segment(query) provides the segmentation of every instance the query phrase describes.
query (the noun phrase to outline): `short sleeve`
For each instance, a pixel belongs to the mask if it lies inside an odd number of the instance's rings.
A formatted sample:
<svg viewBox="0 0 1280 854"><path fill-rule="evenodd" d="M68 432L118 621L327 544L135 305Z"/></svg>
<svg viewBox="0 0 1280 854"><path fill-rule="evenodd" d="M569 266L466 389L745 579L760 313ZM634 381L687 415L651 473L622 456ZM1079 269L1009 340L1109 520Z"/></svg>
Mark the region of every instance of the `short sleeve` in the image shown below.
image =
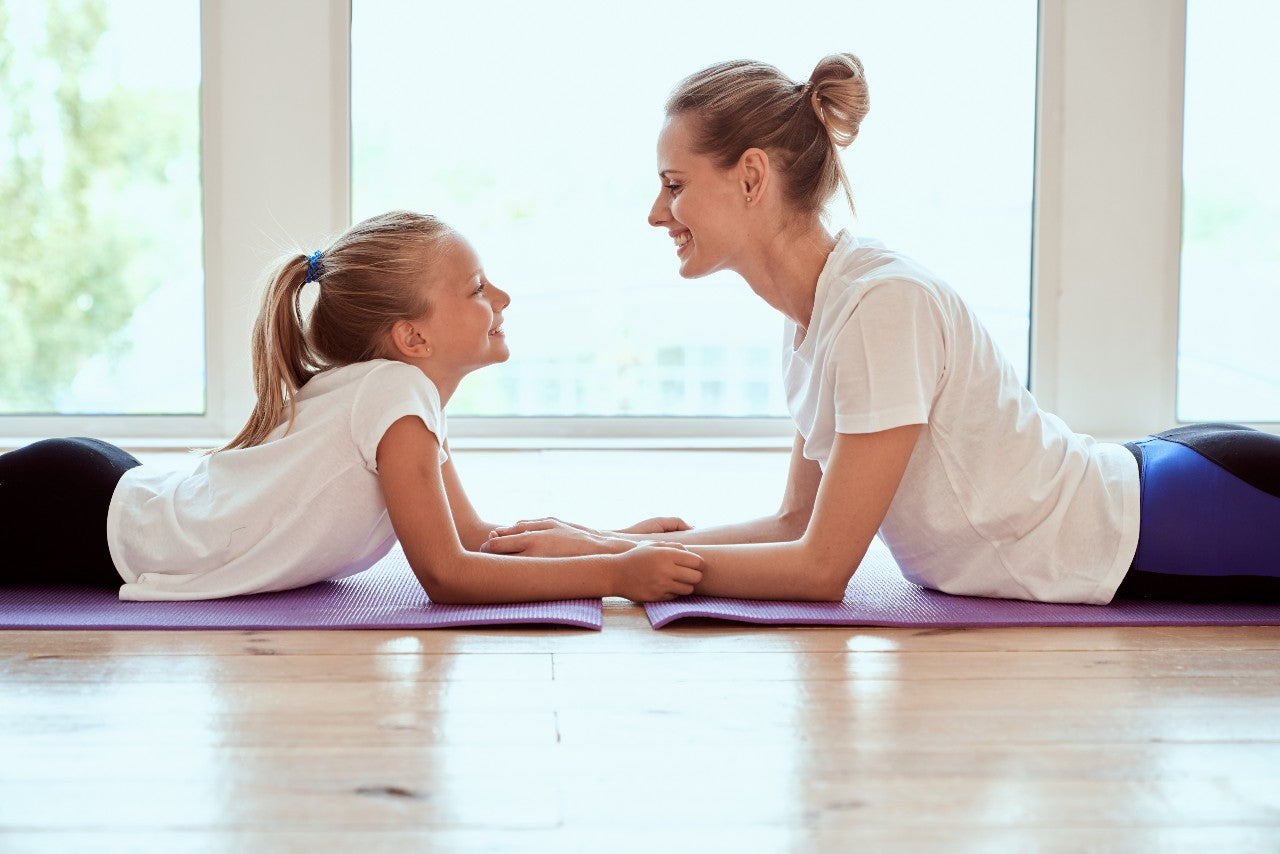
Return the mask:
<svg viewBox="0 0 1280 854"><path fill-rule="evenodd" d="M401 417L418 415L440 443L439 461L442 465L449 457L444 447L446 439L445 422L438 391L432 382L418 369L408 364L388 360L369 373L362 381L356 394L351 417L352 436L367 469L377 473L376 459L378 446L387 429Z"/></svg>
<svg viewBox="0 0 1280 854"><path fill-rule="evenodd" d="M942 313L927 289L909 280L889 280L872 286L855 305L842 328L835 334L825 367L835 396L835 430L839 433L871 433L906 425L927 423L945 371L946 349Z"/></svg>

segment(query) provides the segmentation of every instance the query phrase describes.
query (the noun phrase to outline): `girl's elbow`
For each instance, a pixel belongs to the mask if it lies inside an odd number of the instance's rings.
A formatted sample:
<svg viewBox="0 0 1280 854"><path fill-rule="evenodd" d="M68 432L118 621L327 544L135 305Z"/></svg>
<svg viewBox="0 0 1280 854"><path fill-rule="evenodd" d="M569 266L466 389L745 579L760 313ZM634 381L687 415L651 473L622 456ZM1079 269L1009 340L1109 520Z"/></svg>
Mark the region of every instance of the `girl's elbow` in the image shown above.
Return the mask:
<svg viewBox="0 0 1280 854"><path fill-rule="evenodd" d="M410 564L417 580L431 602L436 604L449 605L467 604L464 592L454 581L458 574L441 567L414 565Z"/></svg>

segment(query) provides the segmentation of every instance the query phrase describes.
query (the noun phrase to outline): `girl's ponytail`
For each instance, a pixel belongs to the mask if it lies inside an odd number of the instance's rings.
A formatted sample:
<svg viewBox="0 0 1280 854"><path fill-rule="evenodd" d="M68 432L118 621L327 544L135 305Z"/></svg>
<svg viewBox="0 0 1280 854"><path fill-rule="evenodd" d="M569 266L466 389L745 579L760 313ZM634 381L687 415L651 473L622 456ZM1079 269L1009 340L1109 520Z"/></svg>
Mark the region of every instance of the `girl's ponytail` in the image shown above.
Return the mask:
<svg viewBox="0 0 1280 854"><path fill-rule="evenodd" d="M293 423L296 393L318 370L318 361L311 352L305 337L299 299L303 286L313 277L308 273L313 263L307 256L299 254L283 262L269 280L251 338L252 364L256 401L252 414L240 432L223 450L252 447L262 443L270 432L283 422L287 409L289 425Z"/></svg>

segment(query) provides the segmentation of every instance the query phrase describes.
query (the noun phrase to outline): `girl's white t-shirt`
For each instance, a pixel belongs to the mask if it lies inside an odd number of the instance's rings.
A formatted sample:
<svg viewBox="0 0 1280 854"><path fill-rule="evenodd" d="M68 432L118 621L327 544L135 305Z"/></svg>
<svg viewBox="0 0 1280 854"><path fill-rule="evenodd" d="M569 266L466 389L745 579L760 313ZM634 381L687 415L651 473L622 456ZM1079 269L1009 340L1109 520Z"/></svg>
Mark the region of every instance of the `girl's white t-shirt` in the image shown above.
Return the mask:
<svg viewBox="0 0 1280 854"><path fill-rule="evenodd" d="M400 417L417 415L441 442L440 463L445 462L445 423L438 390L419 369L398 361L378 360L327 370L310 379L297 394L295 423L278 426L260 446L218 452L202 459L191 473L160 470L144 465L126 472L113 494L106 521L110 554L124 581L121 600L194 600L289 589L358 573L380 560L396 541L377 475L376 452L384 432Z"/></svg>
<svg viewBox="0 0 1280 854"><path fill-rule="evenodd" d="M924 425L880 531L905 576L916 584L950 593L1056 602L1109 603L1136 551L1139 522L1139 480L1136 460L1126 448L1072 432L1058 417L1040 409L972 311L950 287L909 259L842 231L817 283L813 314L802 341L796 323L785 322L784 383L790 411L804 441L803 454L825 468L836 434L870 433L913 424Z"/></svg>

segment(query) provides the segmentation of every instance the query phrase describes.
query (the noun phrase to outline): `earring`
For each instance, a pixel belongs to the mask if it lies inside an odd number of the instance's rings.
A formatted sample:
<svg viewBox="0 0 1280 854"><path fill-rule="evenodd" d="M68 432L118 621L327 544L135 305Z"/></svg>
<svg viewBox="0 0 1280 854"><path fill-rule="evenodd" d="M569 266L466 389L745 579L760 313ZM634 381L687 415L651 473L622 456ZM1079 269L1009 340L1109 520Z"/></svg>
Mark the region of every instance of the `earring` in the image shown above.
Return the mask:
<svg viewBox="0 0 1280 854"><path fill-rule="evenodd" d="M749 195L745 197L745 201L749 204L752 200L751 195L750 197Z"/></svg>

